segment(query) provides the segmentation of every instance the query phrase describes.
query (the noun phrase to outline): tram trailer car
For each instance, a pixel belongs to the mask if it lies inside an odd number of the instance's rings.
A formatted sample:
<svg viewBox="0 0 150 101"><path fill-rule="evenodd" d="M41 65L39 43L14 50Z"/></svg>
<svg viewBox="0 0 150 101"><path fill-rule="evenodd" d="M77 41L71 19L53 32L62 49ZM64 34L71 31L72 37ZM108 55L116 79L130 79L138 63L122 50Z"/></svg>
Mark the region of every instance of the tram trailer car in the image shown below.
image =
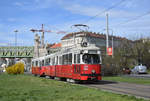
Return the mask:
<svg viewBox="0 0 150 101"><path fill-rule="evenodd" d="M52 78L57 77L58 77L64 80L66 79L67 81L71 80L80 81L96 80L101 80L101 55L100 50L78 50L80 51L62 52L56 53L42 57L38 58L32 60L32 74L37 75L44 76L48 76Z"/></svg>

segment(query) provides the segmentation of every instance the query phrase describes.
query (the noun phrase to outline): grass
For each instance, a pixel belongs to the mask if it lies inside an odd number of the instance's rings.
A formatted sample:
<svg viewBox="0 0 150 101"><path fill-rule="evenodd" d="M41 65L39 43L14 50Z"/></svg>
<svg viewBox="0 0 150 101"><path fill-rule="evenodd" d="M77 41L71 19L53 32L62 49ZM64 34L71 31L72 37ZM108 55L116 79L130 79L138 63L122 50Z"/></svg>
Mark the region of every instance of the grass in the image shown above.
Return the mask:
<svg viewBox="0 0 150 101"><path fill-rule="evenodd" d="M150 74L150 69L147 70L148 74Z"/></svg>
<svg viewBox="0 0 150 101"><path fill-rule="evenodd" d="M138 99L133 96L122 95L120 94L115 94L108 92L90 88L85 87L68 83L51 80L43 78L41 78L25 75L14 75L0 74L0 101L146 101L143 99Z"/></svg>
<svg viewBox="0 0 150 101"><path fill-rule="evenodd" d="M107 80L119 82L125 82L129 83L142 84L150 85L150 79L148 78L141 78L129 77L119 76L116 76L112 77L103 77L103 80Z"/></svg>

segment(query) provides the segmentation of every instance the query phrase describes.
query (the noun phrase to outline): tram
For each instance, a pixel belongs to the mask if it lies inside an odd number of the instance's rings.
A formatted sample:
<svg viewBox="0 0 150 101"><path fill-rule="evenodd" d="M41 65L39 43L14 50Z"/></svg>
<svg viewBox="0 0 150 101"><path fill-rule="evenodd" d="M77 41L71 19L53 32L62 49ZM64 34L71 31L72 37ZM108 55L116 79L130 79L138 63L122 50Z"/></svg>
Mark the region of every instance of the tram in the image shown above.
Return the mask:
<svg viewBox="0 0 150 101"><path fill-rule="evenodd" d="M72 81L86 81L101 80L101 53L99 49L85 48L79 49L75 48L77 49L66 49L62 51L58 52L45 56L38 58L33 59L32 62L32 74L42 76L50 76L48 77L53 78L57 77L61 79L66 80L71 82Z"/></svg>

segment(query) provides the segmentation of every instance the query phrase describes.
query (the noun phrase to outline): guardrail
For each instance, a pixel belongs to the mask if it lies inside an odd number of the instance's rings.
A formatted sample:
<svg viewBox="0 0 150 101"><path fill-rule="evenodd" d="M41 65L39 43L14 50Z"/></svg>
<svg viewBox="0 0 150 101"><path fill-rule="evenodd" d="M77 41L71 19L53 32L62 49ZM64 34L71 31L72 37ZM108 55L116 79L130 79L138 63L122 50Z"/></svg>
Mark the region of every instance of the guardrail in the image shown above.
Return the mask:
<svg viewBox="0 0 150 101"><path fill-rule="evenodd" d="M7 47L3 46L1 47L0 48L0 58L32 58L33 57L34 47L32 46L19 46L15 47L13 46Z"/></svg>

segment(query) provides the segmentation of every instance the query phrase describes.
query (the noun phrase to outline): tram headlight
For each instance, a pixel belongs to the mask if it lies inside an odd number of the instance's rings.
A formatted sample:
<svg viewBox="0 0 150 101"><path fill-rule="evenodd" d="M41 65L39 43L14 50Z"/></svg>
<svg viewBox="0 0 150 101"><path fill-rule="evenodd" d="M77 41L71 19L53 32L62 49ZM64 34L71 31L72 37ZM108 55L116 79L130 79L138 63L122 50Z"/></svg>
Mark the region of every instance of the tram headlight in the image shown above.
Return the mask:
<svg viewBox="0 0 150 101"><path fill-rule="evenodd" d="M88 66L84 66L84 70L88 70Z"/></svg>
<svg viewBox="0 0 150 101"><path fill-rule="evenodd" d="M92 70L92 73L95 73L95 70Z"/></svg>

